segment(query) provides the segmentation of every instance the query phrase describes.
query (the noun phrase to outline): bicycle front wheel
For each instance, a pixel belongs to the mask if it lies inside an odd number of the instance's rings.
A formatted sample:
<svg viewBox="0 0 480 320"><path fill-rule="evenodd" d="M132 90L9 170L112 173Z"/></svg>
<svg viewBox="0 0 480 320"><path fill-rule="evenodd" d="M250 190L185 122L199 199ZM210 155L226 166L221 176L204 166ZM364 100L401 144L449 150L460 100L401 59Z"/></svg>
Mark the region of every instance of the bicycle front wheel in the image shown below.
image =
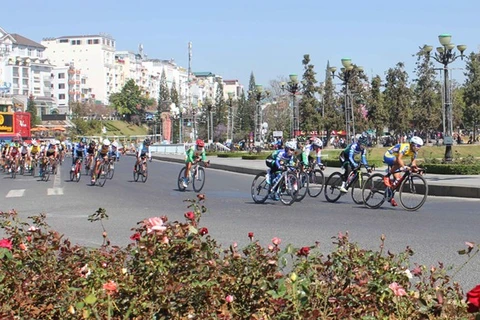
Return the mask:
<svg viewBox="0 0 480 320"><path fill-rule="evenodd" d="M265 203L268 197L269 193L270 185L266 183L266 178L265 180L266 173L264 172L260 172L262 173L257 174L254 179L251 186L251 194L252 198L255 203L260 204Z"/></svg>
<svg viewBox="0 0 480 320"><path fill-rule="evenodd" d="M107 179L108 173L108 164L102 164L100 168L100 174L98 175L97 182L99 186L103 187L105 184Z"/></svg>
<svg viewBox="0 0 480 320"><path fill-rule="evenodd" d="M361 205L363 204L363 186L365 182L368 178L370 174L366 173L358 172L358 176L355 180L350 186L351 190L351 195L353 200L356 204Z"/></svg>
<svg viewBox="0 0 480 320"><path fill-rule="evenodd" d="M317 169L313 171L312 171L308 174L309 178L308 193L310 197L317 197L323 191L324 183L324 175L322 171L322 170Z"/></svg>
<svg viewBox="0 0 480 320"><path fill-rule="evenodd" d="M282 176L278 186L277 185L277 189L279 193L279 197L281 202L286 205L290 205L295 202L298 190L298 185L299 183L296 175L292 173L287 173L286 179Z"/></svg>
<svg viewBox="0 0 480 320"><path fill-rule="evenodd" d="M296 201L299 202L304 199L308 191L309 187L309 176L304 172L300 172L298 176L298 182L296 194Z"/></svg>
<svg viewBox="0 0 480 320"><path fill-rule="evenodd" d="M203 167L198 167L197 170L196 175L193 176L193 188L195 192L200 192L204 186L205 182L205 171Z"/></svg>
<svg viewBox="0 0 480 320"><path fill-rule="evenodd" d="M388 189L383 182L383 174L377 173L370 176L365 182L362 189L362 196L363 202L368 208L375 209L379 208L385 201L387 196L386 190Z"/></svg>
<svg viewBox="0 0 480 320"><path fill-rule="evenodd" d="M428 185L426 181L423 176L415 173L412 173L404 180L400 186L399 191L399 199L402 206L405 210L411 211L415 211L422 207L426 200L428 195Z"/></svg>
<svg viewBox="0 0 480 320"><path fill-rule="evenodd" d="M148 168L146 163L144 164L145 168L144 171L142 167L141 175L141 179L144 184L147 180L148 176Z"/></svg>
<svg viewBox="0 0 480 320"><path fill-rule="evenodd" d="M180 170L177 181L178 190L181 191L183 191L187 188L183 186L183 181L185 174L185 167L184 167Z"/></svg>
<svg viewBox="0 0 480 320"><path fill-rule="evenodd" d="M335 202L340 198L342 194L340 190L339 189L342 184L342 174L339 172L333 172L328 178L325 184L326 184L324 191L325 195L325 199L326 198L328 202Z"/></svg>
<svg viewBox="0 0 480 320"><path fill-rule="evenodd" d="M107 179L108 178L110 181L113 178L114 174L115 171L114 166L113 164L109 164L108 167L109 169L107 173L108 173Z"/></svg>

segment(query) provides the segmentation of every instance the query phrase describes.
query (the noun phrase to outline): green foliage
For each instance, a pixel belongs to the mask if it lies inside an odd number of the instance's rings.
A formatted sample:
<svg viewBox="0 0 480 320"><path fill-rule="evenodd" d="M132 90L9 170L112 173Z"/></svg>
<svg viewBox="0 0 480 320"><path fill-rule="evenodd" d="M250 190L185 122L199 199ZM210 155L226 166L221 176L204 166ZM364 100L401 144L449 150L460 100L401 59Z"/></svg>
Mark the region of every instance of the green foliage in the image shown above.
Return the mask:
<svg viewBox="0 0 480 320"><path fill-rule="evenodd" d="M100 133L102 129L102 122L99 120L84 120L81 118L73 118L72 121L75 125L74 132L74 134L78 136L91 135L96 135Z"/></svg>
<svg viewBox="0 0 480 320"><path fill-rule="evenodd" d="M368 120L369 118L370 127L374 129L376 133L377 142L378 144L378 140L383 134L385 124L388 123L389 117L388 113L385 106L384 99L384 95L381 91L381 79L379 74L372 79L370 93L367 101Z"/></svg>
<svg viewBox="0 0 480 320"><path fill-rule="evenodd" d="M262 153L248 154L242 155L242 159L245 160L264 160L272 153L270 152L266 153Z"/></svg>
<svg viewBox="0 0 480 320"><path fill-rule="evenodd" d="M468 164L444 163L446 164L437 163L441 161L434 162L426 162L419 165L422 167L427 168L427 173L438 174L464 175L476 175L480 174L480 164Z"/></svg>
<svg viewBox="0 0 480 320"><path fill-rule="evenodd" d="M334 130L338 130L338 128L343 128L344 118L342 111L336 108L337 104L337 101L334 94L335 90L332 78L329 71L330 66L328 62L327 66L325 78L325 82L323 90L322 109L324 115L322 119L322 128L327 131L327 146L330 140L330 133Z"/></svg>
<svg viewBox="0 0 480 320"><path fill-rule="evenodd" d="M30 113L31 115L30 127L34 127L35 125L40 123L40 121L37 117L37 108L34 99L33 95L30 95L28 100L27 103L27 107L26 111Z"/></svg>
<svg viewBox="0 0 480 320"><path fill-rule="evenodd" d="M73 244L47 224L45 214L28 218L28 222L21 220L15 211L0 213L0 226L5 237L0 244L0 318L11 319L20 316L25 319L270 319L467 319L467 307L461 287L452 281L447 268L441 263L429 267L409 262L413 252L409 246L401 253L385 252L386 237L381 234L378 251L365 249L350 240L349 235L340 233L333 239L334 248L328 253L322 253L317 244L296 247L282 244L280 238L273 238L271 244L264 247L249 233L250 244L240 249L235 243L224 249L208 234L208 229L200 224L202 216L207 213L205 195L199 194L196 200L187 200L188 208L184 222L169 222L167 217L155 217L139 222L131 237L132 243L124 248L110 245L107 230L102 231L103 245L98 248L88 248ZM478 253L479 247L469 242L466 248L458 253L469 257L457 272ZM108 217L104 209L100 209L88 219L100 223Z"/></svg>
<svg viewBox="0 0 480 320"><path fill-rule="evenodd" d="M172 92L171 92L169 92L169 88L168 88L166 76L165 69L163 69L161 74L159 88L158 107L158 111L159 113L167 111L169 111L169 106L175 97L173 97L173 91L174 86L172 84ZM176 98L177 100L175 103L178 108L179 106L178 101L178 93ZM172 93L172 97L171 98L171 93ZM176 87L175 90L176 92Z"/></svg>
<svg viewBox="0 0 480 320"><path fill-rule="evenodd" d="M464 121L469 125L474 128L480 123L480 55L472 52L467 60L466 67L466 78L464 86L463 97L465 104L464 117ZM474 132L474 140L475 138L475 130Z"/></svg>
<svg viewBox="0 0 480 320"><path fill-rule="evenodd" d="M247 98L246 105L243 109L240 115L243 119L242 118L243 126L242 130L248 133L256 131L254 127L255 125L255 113L256 107L255 90L256 86L255 77L252 71L251 72L248 89L248 94Z"/></svg>
<svg viewBox="0 0 480 320"><path fill-rule="evenodd" d="M226 152L222 153L217 153L216 156L220 158L238 158L242 157L243 154L240 152Z"/></svg>
<svg viewBox="0 0 480 320"><path fill-rule="evenodd" d="M125 115L127 121L131 121L133 116L142 116L144 113L147 106L153 103L153 100L146 97L138 85L136 85L134 80L130 78L125 84L120 93L112 93L109 98L110 104L117 112L121 116Z"/></svg>
<svg viewBox="0 0 480 320"><path fill-rule="evenodd" d="M215 99L215 110L214 123L213 121L214 127L214 140L221 140L220 132L216 131L220 124L224 125L226 129L228 111L227 110L227 105L225 101L224 96L223 85L221 81L218 81L216 90Z"/></svg>
<svg viewBox="0 0 480 320"><path fill-rule="evenodd" d="M302 98L298 105L299 111L299 117L300 129L309 132L315 130L320 132L320 113L318 113L319 107L319 103L315 95L319 90L315 76L314 65L310 63L310 58L309 54L305 54L303 57L302 63L304 67L304 71L302 81L303 87Z"/></svg>
<svg viewBox="0 0 480 320"><path fill-rule="evenodd" d="M414 128L421 130L429 130L433 129L437 130L442 121L441 88L439 83L436 79L436 72L433 63L430 59L430 54L421 48L416 54L417 58L415 71L417 78L413 80L416 84L413 94L414 96L414 101L412 109L415 116L412 118Z"/></svg>
<svg viewBox="0 0 480 320"><path fill-rule="evenodd" d="M411 89L407 86L408 78L408 74L405 70L403 62L398 62L395 68L391 68L387 71L385 89L385 102L390 118L388 124L389 129L397 134L401 134L408 131L411 127L412 114L411 105Z"/></svg>

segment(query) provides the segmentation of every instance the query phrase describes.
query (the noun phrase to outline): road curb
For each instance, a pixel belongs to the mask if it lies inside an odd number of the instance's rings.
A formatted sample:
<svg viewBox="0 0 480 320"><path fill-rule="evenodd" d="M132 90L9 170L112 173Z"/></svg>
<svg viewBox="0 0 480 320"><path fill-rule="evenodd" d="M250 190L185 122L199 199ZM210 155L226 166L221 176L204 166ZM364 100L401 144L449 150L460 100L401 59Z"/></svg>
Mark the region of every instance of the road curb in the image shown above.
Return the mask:
<svg viewBox="0 0 480 320"><path fill-rule="evenodd" d="M453 185L449 186L432 184L431 182L428 182L429 195L433 196L446 197L473 198L480 198L480 187L468 186ZM252 175L256 175L261 172L263 172L266 170L262 170L245 167L234 166L230 165L210 163L210 168L220 170ZM153 155L152 158L158 160L162 161L180 163L184 163L184 159L175 159L175 158ZM328 175L324 178L327 179Z"/></svg>

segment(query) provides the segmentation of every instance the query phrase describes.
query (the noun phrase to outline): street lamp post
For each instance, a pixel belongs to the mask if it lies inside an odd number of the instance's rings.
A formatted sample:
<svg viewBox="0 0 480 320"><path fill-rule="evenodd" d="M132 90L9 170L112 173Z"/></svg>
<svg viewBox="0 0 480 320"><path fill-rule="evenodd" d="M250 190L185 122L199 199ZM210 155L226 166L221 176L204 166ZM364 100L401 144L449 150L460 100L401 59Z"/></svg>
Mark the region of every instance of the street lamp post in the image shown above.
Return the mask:
<svg viewBox="0 0 480 320"><path fill-rule="evenodd" d="M291 138L295 138L300 135L299 116L299 109L296 105L296 95L302 90L301 85L298 80L298 75L294 74L289 75L290 80L287 82L283 82L279 85L281 85L281 89L290 93L292 97L292 105L293 121L291 129Z"/></svg>
<svg viewBox="0 0 480 320"><path fill-rule="evenodd" d="M444 83L444 111L446 118L446 129L444 125L444 143L446 147L444 161L448 162L452 161L452 150L453 140L452 136L453 132L453 123L452 102L450 92L449 70L448 65L460 57L463 61L465 51L467 47L466 45L458 45L457 48L460 53L458 56L455 50L455 45L451 41L451 34L442 34L438 36L441 46L436 48L436 51L433 57L437 62L443 65ZM430 58L430 53L433 49L433 47L426 44L423 48Z"/></svg>
<svg viewBox="0 0 480 320"><path fill-rule="evenodd" d="M354 114L350 97L349 92L349 82L355 75L357 73L363 72L363 67L359 66L354 66L350 58L342 58L341 62L343 66L341 69L342 74L335 74L336 70L336 67L332 67L328 70L331 72L332 78L336 77L342 81L344 86L345 86L344 105L345 114L346 132L347 141L350 141L351 137L355 135L355 131Z"/></svg>
<svg viewBox="0 0 480 320"><path fill-rule="evenodd" d="M233 116L233 103L234 93L232 92L228 92L228 102L229 108L227 126L227 140L230 139L231 139L233 143L233 121L234 123Z"/></svg>
<svg viewBox="0 0 480 320"><path fill-rule="evenodd" d="M255 99L257 103L256 105L255 120L255 130L254 141L259 143L260 145L263 141L262 134L262 123L263 117L261 107L261 101L269 97L270 93L268 90L263 91L263 86L261 85L256 85L254 91L249 93L254 95Z"/></svg>

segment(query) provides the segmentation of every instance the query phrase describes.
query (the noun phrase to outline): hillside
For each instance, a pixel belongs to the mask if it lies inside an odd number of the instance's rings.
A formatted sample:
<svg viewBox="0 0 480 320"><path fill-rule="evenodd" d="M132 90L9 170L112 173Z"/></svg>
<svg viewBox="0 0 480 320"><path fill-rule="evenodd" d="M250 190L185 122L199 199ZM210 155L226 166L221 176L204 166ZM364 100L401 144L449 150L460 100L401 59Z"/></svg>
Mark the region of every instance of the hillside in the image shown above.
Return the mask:
<svg viewBox="0 0 480 320"><path fill-rule="evenodd" d="M129 136L142 135L147 135L148 131L146 127L140 126L132 125L126 122L117 120L110 121L104 121L103 123L107 131L107 135Z"/></svg>

